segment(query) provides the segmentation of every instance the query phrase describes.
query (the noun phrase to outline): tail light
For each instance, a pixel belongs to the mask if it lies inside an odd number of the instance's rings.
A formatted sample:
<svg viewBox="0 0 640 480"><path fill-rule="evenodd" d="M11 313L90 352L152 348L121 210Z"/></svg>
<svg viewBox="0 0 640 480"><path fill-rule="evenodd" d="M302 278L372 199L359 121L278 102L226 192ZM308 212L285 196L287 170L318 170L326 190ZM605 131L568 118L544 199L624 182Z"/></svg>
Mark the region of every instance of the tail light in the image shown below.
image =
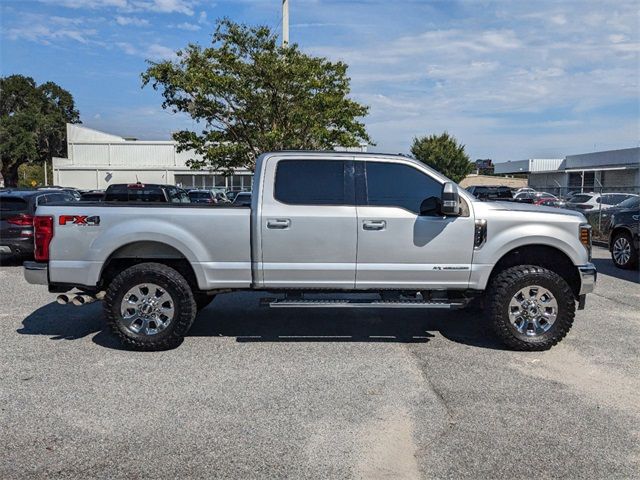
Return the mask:
<svg viewBox="0 0 640 480"><path fill-rule="evenodd" d="M33 226L34 218L32 215L25 214L21 214L16 216L8 218L7 221L10 224L23 227L29 226Z"/></svg>
<svg viewBox="0 0 640 480"><path fill-rule="evenodd" d="M49 260L49 246L54 234L53 229L53 216L35 216L33 221L34 229L34 256L36 261L45 262Z"/></svg>

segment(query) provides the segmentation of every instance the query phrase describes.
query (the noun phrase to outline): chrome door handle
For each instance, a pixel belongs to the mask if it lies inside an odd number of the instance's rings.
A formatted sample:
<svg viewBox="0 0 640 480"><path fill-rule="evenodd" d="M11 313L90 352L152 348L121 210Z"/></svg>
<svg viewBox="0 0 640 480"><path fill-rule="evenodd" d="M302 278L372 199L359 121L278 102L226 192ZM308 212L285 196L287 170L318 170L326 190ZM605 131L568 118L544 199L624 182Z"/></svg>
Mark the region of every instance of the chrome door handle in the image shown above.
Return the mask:
<svg viewBox="0 0 640 480"><path fill-rule="evenodd" d="M386 221L382 220L368 220L363 222L363 229L366 230L381 230L385 229L386 225Z"/></svg>
<svg viewBox="0 0 640 480"><path fill-rule="evenodd" d="M267 228L272 229L285 229L289 228L290 224L290 219L269 219L267 222Z"/></svg>

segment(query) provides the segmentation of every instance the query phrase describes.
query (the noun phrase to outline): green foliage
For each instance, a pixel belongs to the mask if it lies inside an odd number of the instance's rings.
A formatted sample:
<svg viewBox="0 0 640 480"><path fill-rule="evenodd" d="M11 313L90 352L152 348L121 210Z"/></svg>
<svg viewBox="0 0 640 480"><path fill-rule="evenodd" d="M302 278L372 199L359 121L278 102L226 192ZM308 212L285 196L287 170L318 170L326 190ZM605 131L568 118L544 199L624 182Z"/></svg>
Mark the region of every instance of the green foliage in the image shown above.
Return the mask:
<svg viewBox="0 0 640 480"><path fill-rule="evenodd" d="M412 154L416 159L433 168L457 183L458 183L474 170L474 166L470 161L468 156L464 150L464 145L460 145L455 138L445 132L440 135L433 135L414 138L411 150Z"/></svg>
<svg viewBox="0 0 640 480"><path fill-rule="evenodd" d="M0 79L0 168L6 186L16 186L19 179L18 170L21 165L37 161L42 169L42 162L49 162L52 156L66 156L66 123L80 123L79 114L75 107L71 94L53 82L47 82L37 86L32 78L19 75L11 75Z"/></svg>
<svg viewBox="0 0 640 480"><path fill-rule="evenodd" d="M208 167L227 172L236 167L254 168L257 157L267 151L290 149L330 149L335 146L357 146L362 141L371 142L364 125L356 119L367 114L368 108L348 98L350 87L346 64L308 55L300 51L296 45L279 47L276 35L266 26L250 27L224 19L218 21L212 40L212 46L207 48L192 44L178 52L176 61L151 62L146 72L142 74L143 86L150 84L164 96L163 108L186 113L199 123L200 131L182 130L173 135L180 151L192 149L203 157L204 161L189 160L192 168Z"/></svg>

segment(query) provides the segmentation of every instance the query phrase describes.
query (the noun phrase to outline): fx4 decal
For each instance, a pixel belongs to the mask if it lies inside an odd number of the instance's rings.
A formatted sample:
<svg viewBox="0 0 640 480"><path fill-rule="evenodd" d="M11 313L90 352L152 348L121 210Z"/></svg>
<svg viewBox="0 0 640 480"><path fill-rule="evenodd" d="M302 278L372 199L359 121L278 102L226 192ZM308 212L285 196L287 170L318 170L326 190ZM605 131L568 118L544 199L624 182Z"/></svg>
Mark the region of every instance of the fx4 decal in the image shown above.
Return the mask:
<svg viewBox="0 0 640 480"><path fill-rule="evenodd" d="M70 224L77 225L96 226L100 224L100 216L72 215L61 215L59 218L59 225L66 225Z"/></svg>

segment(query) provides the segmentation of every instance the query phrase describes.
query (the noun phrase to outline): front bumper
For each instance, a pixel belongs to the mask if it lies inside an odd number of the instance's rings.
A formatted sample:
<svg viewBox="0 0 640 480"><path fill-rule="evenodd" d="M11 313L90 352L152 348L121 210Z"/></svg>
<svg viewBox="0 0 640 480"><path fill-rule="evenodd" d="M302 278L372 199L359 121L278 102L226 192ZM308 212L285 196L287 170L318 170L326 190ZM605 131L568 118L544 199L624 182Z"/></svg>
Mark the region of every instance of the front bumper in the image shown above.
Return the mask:
<svg viewBox="0 0 640 480"><path fill-rule="evenodd" d="M579 295L583 295L591 293L595 290L596 281L597 277L597 271L595 265L589 262L588 264L578 267L580 274L581 281L581 285Z"/></svg>
<svg viewBox="0 0 640 480"><path fill-rule="evenodd" d="M24 272L24 276L27 282L31 284L42 285L48 285L48 264L30 261L25 261L23 264Z"/></svg>

